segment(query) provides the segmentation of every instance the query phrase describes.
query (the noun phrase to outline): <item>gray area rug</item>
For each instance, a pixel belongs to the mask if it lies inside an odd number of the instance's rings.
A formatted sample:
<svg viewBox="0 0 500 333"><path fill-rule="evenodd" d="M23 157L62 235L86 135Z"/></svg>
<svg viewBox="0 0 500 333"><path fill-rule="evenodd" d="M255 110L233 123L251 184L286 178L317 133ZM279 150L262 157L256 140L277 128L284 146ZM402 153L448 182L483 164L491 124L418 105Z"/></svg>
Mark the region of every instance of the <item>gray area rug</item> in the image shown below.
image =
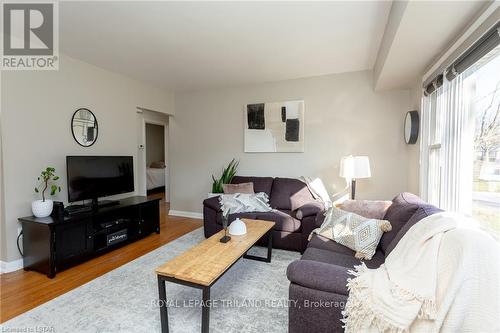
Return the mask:
<svg viewBox="0 0 500 333"><path fill-rule="evenodd" d="M73 290L6 322L2 326L2 332L53 332L57 333L76 332L160 332L159 310L157 301L158 293L157 280L154 271L157 267L203 240L203 230L200 228L192 232ZM286 269L289 263L300 257L300 253L273 249L271 264L241 258L211 289L213 305L210 311L210 332L288 332L288 291L289 283L286 277ZM170 283L166 283L169 302L169 326L172 333L201 332L201 290ZM266 248L255 247L250 253L262 255L266 254Z"/></svg>

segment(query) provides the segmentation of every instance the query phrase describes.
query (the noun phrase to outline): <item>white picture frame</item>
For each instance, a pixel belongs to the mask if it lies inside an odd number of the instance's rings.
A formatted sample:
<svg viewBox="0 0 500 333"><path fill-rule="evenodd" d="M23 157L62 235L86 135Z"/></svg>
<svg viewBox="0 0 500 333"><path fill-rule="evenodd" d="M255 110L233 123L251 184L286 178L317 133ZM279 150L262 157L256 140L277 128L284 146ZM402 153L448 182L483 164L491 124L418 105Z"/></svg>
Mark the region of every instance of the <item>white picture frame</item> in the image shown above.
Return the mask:
<svg viewBox="0 0 500 333"><path fill-rule="evenodd" d="M245 105L244 112L244 153L259 153L304 152L304 121L305 105L304 100L293 100L289 101L261 103L250 103Z"/></svg>

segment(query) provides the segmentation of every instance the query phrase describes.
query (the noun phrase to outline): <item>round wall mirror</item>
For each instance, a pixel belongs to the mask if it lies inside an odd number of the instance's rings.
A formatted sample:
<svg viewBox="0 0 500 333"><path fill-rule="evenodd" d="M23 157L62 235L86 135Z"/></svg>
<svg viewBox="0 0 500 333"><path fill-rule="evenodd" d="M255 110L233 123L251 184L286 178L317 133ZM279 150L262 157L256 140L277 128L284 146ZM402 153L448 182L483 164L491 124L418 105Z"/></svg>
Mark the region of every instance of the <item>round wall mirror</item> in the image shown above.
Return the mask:
<svg viewBox="0 0 500 333"><path fill-rule="evenodd" d="M72 131L73 136L76 142L82 146L87 147L91 146L96 142L98 135L98 125L97 120L94 114L89 110L85 108L80 108L74 112L71 123Z"/></svg>
<svg viewBox="0 0 500 333"><path fill-rule="evenodd" d="M405 142L408 144L414 144L417 142L419 130L419 116L418 111L410 111L406 114L404 130Z"/></svg>

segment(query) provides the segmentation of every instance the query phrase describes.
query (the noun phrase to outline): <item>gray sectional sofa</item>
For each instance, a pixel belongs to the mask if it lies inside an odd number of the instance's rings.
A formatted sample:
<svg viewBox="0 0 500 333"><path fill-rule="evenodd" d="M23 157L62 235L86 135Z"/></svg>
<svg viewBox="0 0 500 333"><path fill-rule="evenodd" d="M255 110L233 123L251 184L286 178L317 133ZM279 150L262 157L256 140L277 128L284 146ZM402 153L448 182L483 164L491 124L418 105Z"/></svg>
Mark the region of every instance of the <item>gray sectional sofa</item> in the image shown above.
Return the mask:
<svg viewBox="0 0 500 333"><path fill-rule="evenodd" d="M306 184L297 179L285 178L259 177L249 177L235 176L231 182L235 184L249 182L253 183L255 192L265 192L269 197L270 206L275 209L270 212L252 212L229 215L229 222L238 217L243 218L266 220L274 221L276 223L273 230L273 247L283 249L303 252L307 246L309 235L316 226L316 216L320 213L324 211L324 206L314 199ZM203 201L203 209L204 229L205 237L209 237L221 230L222 230L222 212L219 202L219 197L213 197ZM267 244L267 240L261 239L260 244Z"/></svg>
<svg viewBox="0 0 500 333"><path fill-rule="evenodd" d="M342 245L318 235L313 235L301 259L291 263L287 270L287 276L290 282L289 293L290 304L292 305L289 309L289 333L328 332L342 332L341 314L348 297L348 291L346 285L349 276L348 271L360 264L360 260L354 257L354 251ZM408 230L415 224L425 217L441 211L440 209L426 203L416 196L409 193L401 193L393 199L392 203L386 212L384 219L389 220L392 226L392 231L385 233L373 258L365 263L370 268L378 268ZM318 214L314 224L319 227L323 221L323 214Z"/></svg>
<svg viewBox="0 0 500 333"><path fill-rule="evenodd" d="M268 194L273 212L252 212L231 215L228 219L232 220L236 217L276 221L273 231L273 247L303 252L301 259L291 263L287 270L287 276L290 282L289 291L290 306L289 311L289 333L330 332L342 332L341 313L348 298L347 281L349 277L348 271L362 262L354 257L354 251L333 241L315 234L308 240L310 233L322 224L324 217L324 207L316 201L305 184L297 179L264 177L247 177L235 176L232 183L253 182L255 192L264 192ZM383 235L373 259L364 262L370 269L379 267L409 229L425 217L441 211L440 209L428 204L415 195L404 192L395 197L383 217L391 222L392 230ZM203 204L205 237L209 237L222 229L222 214L218 196L204 200ZM261 244L267 244L267 240L262 239Z"/></svg>

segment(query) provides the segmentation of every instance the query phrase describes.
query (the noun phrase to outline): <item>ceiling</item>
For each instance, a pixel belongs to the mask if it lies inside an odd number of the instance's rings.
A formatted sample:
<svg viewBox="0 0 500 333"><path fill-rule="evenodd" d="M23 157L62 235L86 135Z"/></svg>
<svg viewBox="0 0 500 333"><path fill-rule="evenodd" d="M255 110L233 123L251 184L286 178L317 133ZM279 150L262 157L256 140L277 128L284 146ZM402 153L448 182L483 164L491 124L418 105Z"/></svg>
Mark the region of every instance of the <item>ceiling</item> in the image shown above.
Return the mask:
<svg viewBox="0 0 500 333"><path fill-rule="evenodd" d="M424 9L405 11L418 6L410 2L401 15L391 14L392 1L304 2L94 2L81 2L60 2L60 48L63 53L101 67L177 92L256 83L371 69L378 65L376 84L383 89L393 87L384 83L397 79L397 85L406 84L424 69L459 30L463 28L484 4L478 1L440 2L429 2ZM439 15L447 14L445 22L433 19L430 28L427 23L435 5L439 4ZM409 63L403 58L417 54L419 59ZM397 27L390 35L386 31L389 25ZM427 52L419 53L422 46L429 46ZM385 52L379 52L381 44L386 45ZM400 68L412 66L411 70ZM442 36L440 28L446 30Z"/></svg>
<svg viewBox="0 0 500 333"><path fill-rule="evenodd" d="M465 30L488 3L479 1L412 1L404 3L395 3L391 12L389 20L395 30L392 34L386 31L375 67L375 89L380 90L388 90L398 88L411 88L423 75L425 71ZM389 45L388 50L383 49Z"/></svg>
<svg viewBox="0 0 500 333"><path fill-rule="evenodd" d="M105 3L77 2L60 2L60 48L63 53L99 66L176 91L194 90L220 86L239 85L369 69L373 66L390 8L391 2L326 2L310 3L300 2L200 2L109 2Z"/></svg>

